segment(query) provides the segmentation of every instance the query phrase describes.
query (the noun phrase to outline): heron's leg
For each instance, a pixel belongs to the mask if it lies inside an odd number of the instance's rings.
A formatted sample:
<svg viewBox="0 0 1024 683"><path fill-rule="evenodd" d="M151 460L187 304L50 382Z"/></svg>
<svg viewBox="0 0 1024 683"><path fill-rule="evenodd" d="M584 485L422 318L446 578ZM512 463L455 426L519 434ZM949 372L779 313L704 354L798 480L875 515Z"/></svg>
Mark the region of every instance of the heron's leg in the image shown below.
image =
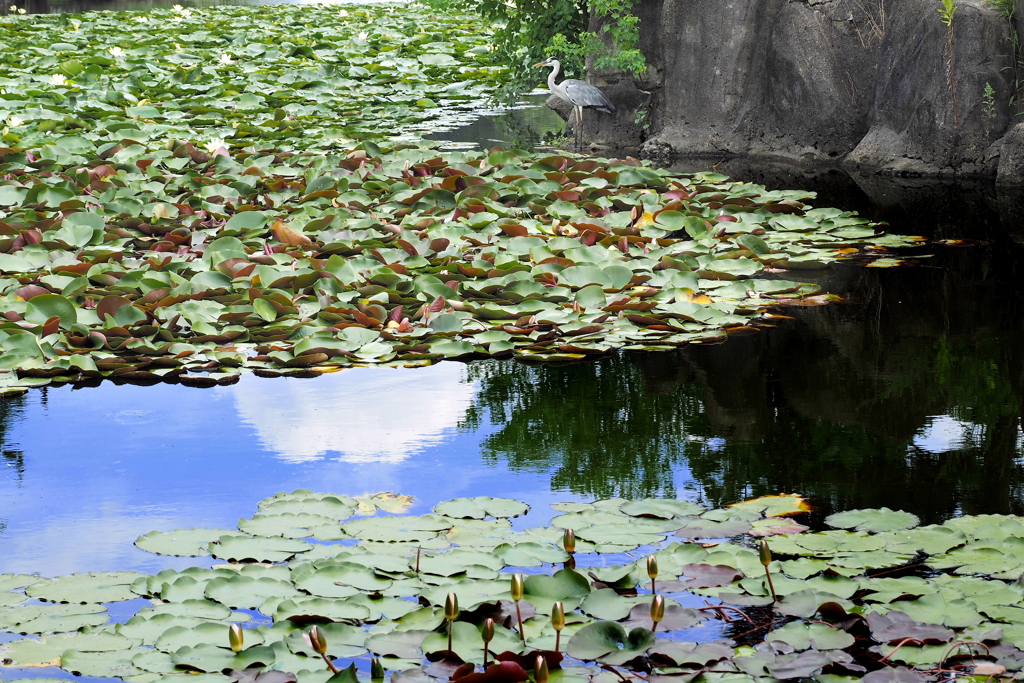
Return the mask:
<svg viewBox="0 0 1024 683"><path fill-rule="evenodd" d="M583 137L583 107L579 106L575 106L576 116L576 127L575 131L576 143L576 151L582 151Z"/></svg>

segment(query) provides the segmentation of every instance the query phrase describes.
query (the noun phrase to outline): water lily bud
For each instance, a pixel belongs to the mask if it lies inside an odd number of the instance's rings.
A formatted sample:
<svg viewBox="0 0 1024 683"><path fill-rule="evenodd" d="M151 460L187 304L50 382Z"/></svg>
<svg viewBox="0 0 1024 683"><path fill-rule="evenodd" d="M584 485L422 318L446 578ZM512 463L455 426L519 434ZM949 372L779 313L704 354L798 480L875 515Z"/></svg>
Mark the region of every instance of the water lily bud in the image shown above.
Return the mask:
<svg viewBox="0 0 1024 683"><path fill-rule="evenodd" d="M244 632L240 625L232 623L229 628L229 640L230 646L233 652L237 653L241 652L244 646Z"/></svg>
<svg viewBox="0 0 1024 683"><path fill-rule="evenodd" d="M659 572L658 562L656 557L653 555L647 556L647 573L650 579L655 580Z"/></svg>
<svg viewBox="0 0 1024 683"><path fill-rule="evenodd" d="M522 600L525 592L524 585L524 577L520 574L512 574L511 579L511 585L510 589L512 600L517 601Z"/></svg>
<svg viewBox="0 0 1024 683"><path fill-rule="evenodd" d="M371 679L376 680L382 680L385 676L385 670L379 658L373 657L371 661Z"/></svg>
<svg viewBox="0 0 1024 683"><path fill-rule="evenodd" d="M454 593L449 593L446 598L444 611L445 617L448 621L453 621L457 619L459 615L459 609L457 595Z"/></svg>
<svg viewBox="0 0 1024 683"><path fill-rule="evenodd" d="M491 618L487 618L484 622L482 632L482 637L485 644L489 643L493 639L494 633L494 620Z"/></svg>
<svg viewBox="0 0 1024 683"><path fill-rule="evenodd" d="M549 669L545 658L541 655L537 655L535 662L534 673L535 683L547 683L549 678Z"/></svg>
<svg viewBox="0 0 1024 683"><path fill-rule="evenodd" d="M562 602L558 601L553 604L551 618L552 627L557 631L561 631L565 626L565 622L564 607Z"/></svg>
<svg viewBox="0 0 1024 683"><path fill-rule="evenodd" d="M318 654L323 655L326 653L328 645L325 636L315 624L308 633L310 643L313 650Z"/></svg>
<svg viewBox="0 0 1024 683"><path fill-rule="evenodd" d="M563 536L563 547L566 552L570 554L574 554L576 547L575 532L571 529L565 529Z"/></svg>
<svg viewBox="0 0 1024 683"><path fill-rule="evenodd" d="M656 624L660 623L663 620L665 612L665 602L663 596L657 594L654 598L651 604L651 615L652 621Z"/></svg>
<svg viewBox="0 0 1024 683"><path fill-rule="evenodd" d="M766 567L772 562L772 556L766 540L762 540L759 549L759 558L762 565Z"/></svg>

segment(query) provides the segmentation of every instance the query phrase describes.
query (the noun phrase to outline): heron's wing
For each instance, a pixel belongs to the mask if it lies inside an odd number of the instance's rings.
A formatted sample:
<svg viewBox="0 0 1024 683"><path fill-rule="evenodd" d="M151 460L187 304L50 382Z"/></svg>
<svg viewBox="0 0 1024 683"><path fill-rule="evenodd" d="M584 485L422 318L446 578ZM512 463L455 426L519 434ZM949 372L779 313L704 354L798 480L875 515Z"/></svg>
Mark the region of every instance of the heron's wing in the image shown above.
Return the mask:
<svg viewBox="0 0 1024 683"><path fill-rule="evenodd" d="M609 113L614 113L616 109L614 105L600 89L586 82L574 79L567 79L559 85L564 88L570 102L577 106L596 109Z"/></svg>

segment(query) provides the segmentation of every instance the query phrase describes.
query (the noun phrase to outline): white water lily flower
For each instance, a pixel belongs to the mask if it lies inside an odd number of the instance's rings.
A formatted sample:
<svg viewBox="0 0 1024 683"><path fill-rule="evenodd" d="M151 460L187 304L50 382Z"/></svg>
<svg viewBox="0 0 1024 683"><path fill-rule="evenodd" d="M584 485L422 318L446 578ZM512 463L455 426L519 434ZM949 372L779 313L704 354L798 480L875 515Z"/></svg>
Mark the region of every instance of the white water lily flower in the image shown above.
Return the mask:
<svg viewBox="0 0 1024 683"><path fill-rule="evenodd" d="M350 16L349 15L349 13L345 10L343 9L339 11L339 16L344 17Z"/></svg>
<svg viewBox="0 0 1024 683"><path fill-rule="evenodd" d="M223 138L213 138L203 146L208 152L212 153L221 147L225 146L226 142Z"/></svg>
<svg viewBox="0 0 1024 683"><path fill-rule="evenodd" d="M17 127L22 125L25 121L14 115L8 116L7 122L10 127Z"/></svg>
<svg viewBox="0 0 1024 683"><path fill-rule="evenodd" d="M133 21L140 23L146 23L148 22L148 18L144 16L137 16L133 18Z"/></svg>
<svg viewBox="0 0 1024 683"><path fill-rule="evenodd" d="M226 65L230 65L235 63L231 56L225 53L221 54L219 59L220 63Z"/></svg>
<svg viewBox="0 0 1024 683"><path fill-rule="evenodd" d="M180 52L183 51L184 48L179 44L178 43L174 43L174 45L176 52Z"/></svg>
<svg viewBox="0 0 1024 683"><path fill-rule="evenodd" d="M108 48L108 51L111 55L116 57L125 55L127 53L123 49L118 46L113 46L115 47Z"/></svg>
<svg viewBox="0 0 1024 683"><path fill-rule="evenodd" d="M50 76L49 83L55 86L65 86L70 83L64 75L60 74L54 74Z"/></svg>
<svg viewBox="0 0 1024 683"><path fill-rule="evenodd" d="M365 40L368 36L368 32L360 32L357 37L361 40Z"/></svg>

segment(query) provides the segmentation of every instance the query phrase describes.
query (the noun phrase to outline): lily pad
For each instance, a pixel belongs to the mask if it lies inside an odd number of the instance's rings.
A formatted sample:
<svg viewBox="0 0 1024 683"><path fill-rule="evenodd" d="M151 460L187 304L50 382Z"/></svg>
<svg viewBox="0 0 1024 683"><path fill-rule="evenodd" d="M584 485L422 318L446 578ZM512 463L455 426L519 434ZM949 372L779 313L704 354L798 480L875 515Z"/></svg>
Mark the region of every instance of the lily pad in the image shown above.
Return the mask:
<svg viewBox="0 0 1024 683"><path fill-rule="evenodd" d="M886 508L867 510L854 510L833 514L826 518L825 523L836 528L854 529L863 532L874 532L897 531L916 527L920 522L919 518L915 515L901 511L894 511Z"/></svg>
<svg viewBox="0 0 1024 683"><path fill-rule="evenodd" d="M453 518L460 518L483 519L487 517L503 518L516 517L526 514L530 508L524 503L509 499L485 497L476 497L472 498L458 498L436 505L433 511L438 514Z"/></svg>
<svg viewBox="0 0 1024 683"><path fill-rule="evenodd" d="M220 529L180 529L175 531L163 532L153 531L138 537L135 542L136 546L149 552L166 555L191 557L209 555L208 544L221 538L233 535L233 531Z"/></svg>
<svg viewBox="0 0 1024 683"><path fill-rule="evenodd" d="M306 552L312 548L311 544L278 536L272 537L249 537L229 535L220 537L216 542L210 544L210 552L214 557L231 561L278 562L286 560L298 554Z"/></svg>
<svg viewBox="0 0 1024 683"><path fill-rule="evenodd" d="M134 572L110 572L100 573L76 574L42 581L26 588L26 595L54 602L75 603L106 603L127 600L137 597L130 588L132 583L144 575Z"/></svg>
<svg viewBox="0 0 1024 683"><path fill-rule="evenodd" d="M571 656L581 660L598 661L612 665L621 665L644 654L655 642L655 634L646 628L635 628L627 632L624 627L616 622L602 621L586 626L571 637L566 646L566 652Z"/></svg>

